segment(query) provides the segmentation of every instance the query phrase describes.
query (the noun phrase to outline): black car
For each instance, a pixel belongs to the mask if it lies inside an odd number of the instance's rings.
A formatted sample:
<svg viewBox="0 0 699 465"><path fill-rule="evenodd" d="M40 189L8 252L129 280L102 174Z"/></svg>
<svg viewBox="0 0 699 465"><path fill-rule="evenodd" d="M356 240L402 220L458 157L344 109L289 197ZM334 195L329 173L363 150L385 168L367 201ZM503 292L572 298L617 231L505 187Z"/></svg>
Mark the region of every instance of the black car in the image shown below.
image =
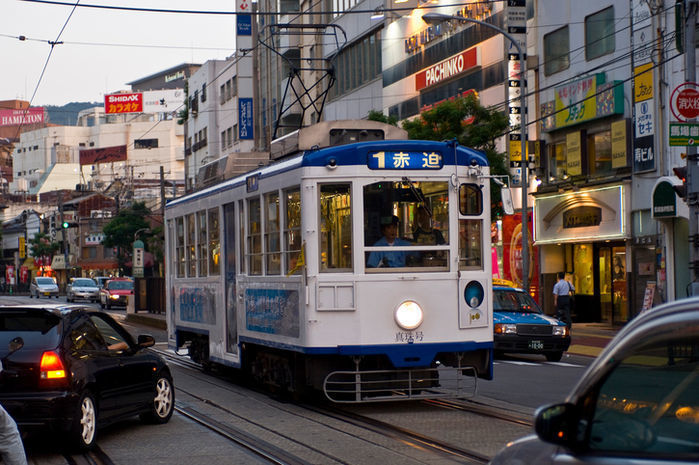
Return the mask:
<svg viewBox="0 0 699 465"><path fill-rule="evenodd" d="M95 443L97 428L138 414L146 422L163 424L169 421L174 409L174 388L169 368L162 358L146 348L155 345L154 337L140 334L136 340L117 322L106 313L74 305L0 306L0 357L4 369L0 374L0 402L16 421L21 431L29 431L40 428L64 434L75 449L84 450L91 448Z"/></svg>

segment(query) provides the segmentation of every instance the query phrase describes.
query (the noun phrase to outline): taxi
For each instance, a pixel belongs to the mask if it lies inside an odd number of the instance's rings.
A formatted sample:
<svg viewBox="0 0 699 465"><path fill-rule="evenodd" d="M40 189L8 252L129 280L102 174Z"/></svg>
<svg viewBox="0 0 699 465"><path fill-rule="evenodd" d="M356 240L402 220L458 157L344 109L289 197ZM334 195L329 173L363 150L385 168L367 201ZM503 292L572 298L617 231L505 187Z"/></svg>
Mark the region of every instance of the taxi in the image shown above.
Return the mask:
<svg viewBox="0 0 699 465"><path fill-rule="evenodd" d="M571 340L570 332L565 323L551 316L546 315L530 295L510 281L498 279L493 279L493 288L494 348L496 354L540 354L545 356L548 361L560 361L564 352L569 348Z"/></svg>

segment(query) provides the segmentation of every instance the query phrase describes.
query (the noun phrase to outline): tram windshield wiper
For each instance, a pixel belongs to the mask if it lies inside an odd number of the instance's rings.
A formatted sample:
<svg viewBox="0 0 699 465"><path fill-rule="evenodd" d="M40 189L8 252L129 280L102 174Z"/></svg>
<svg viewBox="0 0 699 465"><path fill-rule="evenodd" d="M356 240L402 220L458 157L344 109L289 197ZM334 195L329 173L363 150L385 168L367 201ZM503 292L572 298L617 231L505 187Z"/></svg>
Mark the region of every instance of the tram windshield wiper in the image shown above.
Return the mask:
<svg viewBox="0 0 699 465"><path fill-rule="evenodd" d="M426 201L422 192L415 188L412 181L406 176L402 176L402 183L408 185L410 189L413 194L423 206L428 213L429 217L431 218L433 217L431 208Z"/></svg>

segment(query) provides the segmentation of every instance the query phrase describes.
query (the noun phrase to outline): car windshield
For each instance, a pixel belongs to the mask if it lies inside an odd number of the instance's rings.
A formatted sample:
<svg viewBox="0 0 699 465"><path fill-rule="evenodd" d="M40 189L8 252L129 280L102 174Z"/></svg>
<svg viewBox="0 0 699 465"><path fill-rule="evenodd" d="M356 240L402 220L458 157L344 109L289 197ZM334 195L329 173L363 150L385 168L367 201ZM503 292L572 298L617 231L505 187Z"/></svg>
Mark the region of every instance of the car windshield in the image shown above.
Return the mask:
<svg viewBox="0 0 699 465"><path fill-rule="evenodd" d="M55 347L58 342L60 333L59 326L61 320L59 316L43 310L29 309L0 309L0 354L6 354L9 342L16 337L22 337L25 348L32 348Z"/></svg>
<svg viewBox="0 0 699 465"><path fill-rule="evenodd" d="M133 282L131 281L112 281L108 283L108 288L112 290L129 290L133 289Z"/></svg>
<svg viewBox="0 0 699 465"><path fill-rule="evenodd" d="M91 279L75 279L72 285L76 287L96 287L96 283Z"/></svg>
<svg viewBox="0 0 699 465"><path fill-rule="evenodd" d="M493 307L494 311L511 312L543 313L532 297L525 292L514 290L497 289L493 291L494 299Z"/></svg>
<svg viewBox="0 0 699 465"><path fill-rule="evenodd" d="M55 282L52 278L46 277L42 277L44 278L37 278L36 280L37 284L46 285L50 285L55 284Z"/></svg>

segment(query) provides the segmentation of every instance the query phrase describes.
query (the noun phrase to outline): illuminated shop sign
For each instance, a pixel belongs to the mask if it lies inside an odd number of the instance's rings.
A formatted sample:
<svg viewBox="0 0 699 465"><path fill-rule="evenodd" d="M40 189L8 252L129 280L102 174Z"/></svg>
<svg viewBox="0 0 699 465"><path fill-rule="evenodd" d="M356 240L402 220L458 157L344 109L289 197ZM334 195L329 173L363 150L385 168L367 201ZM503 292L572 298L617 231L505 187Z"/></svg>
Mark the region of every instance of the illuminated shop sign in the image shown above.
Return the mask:
<svg viewBox="0 0 699 465"><path fill-rule="evenodd" d="M622 81L605 82L604 72L568 83L569 84L555 88L553 101L541 104L542 126L544 131L551 131L592 120L623 113L623 106L624 98Z"/></svg>
<svg viewBox="0 0 699 465"><path fill-rule="evenodd" d="M386 169L400 169L404 170L423 169L441 169L443 165L443 159L441 154L436 152L419 152L401 151L397 152L383 151L378 152L370 152L367 163L369 169L377 170Z"/></svg>
<svg viewBox="0 0 699 465"><path fill-rule="evenodd" d="M409 54L414 52L422 46L424 46L446 34L455 31L460 20L454 19L437 25L431 26L424 30L412 35L405 39L405 52ZM492 5L487 2L476 2L474 3L468 3L459 10L452 13L452 15L481 21L492 15ZM429 2L424 1L418 0L420 6Z"/></svg>
<svg viewBox="0 0 699 465"><path fill-rule="evenodd" d="M416 92L420 90L439 83L464 72L479 65L480 65L480 55L477 48L471 48L471 49L451 57L424 70L416 74L415 78L416 88Z"/></svg>
<svg viewBox="0 0 699 465"><path fill-rule="evenodd" d="M143 112L143 93L125 93L121 94L105 95L105 113L109 114L124 113L139 113Z"/></svg>

